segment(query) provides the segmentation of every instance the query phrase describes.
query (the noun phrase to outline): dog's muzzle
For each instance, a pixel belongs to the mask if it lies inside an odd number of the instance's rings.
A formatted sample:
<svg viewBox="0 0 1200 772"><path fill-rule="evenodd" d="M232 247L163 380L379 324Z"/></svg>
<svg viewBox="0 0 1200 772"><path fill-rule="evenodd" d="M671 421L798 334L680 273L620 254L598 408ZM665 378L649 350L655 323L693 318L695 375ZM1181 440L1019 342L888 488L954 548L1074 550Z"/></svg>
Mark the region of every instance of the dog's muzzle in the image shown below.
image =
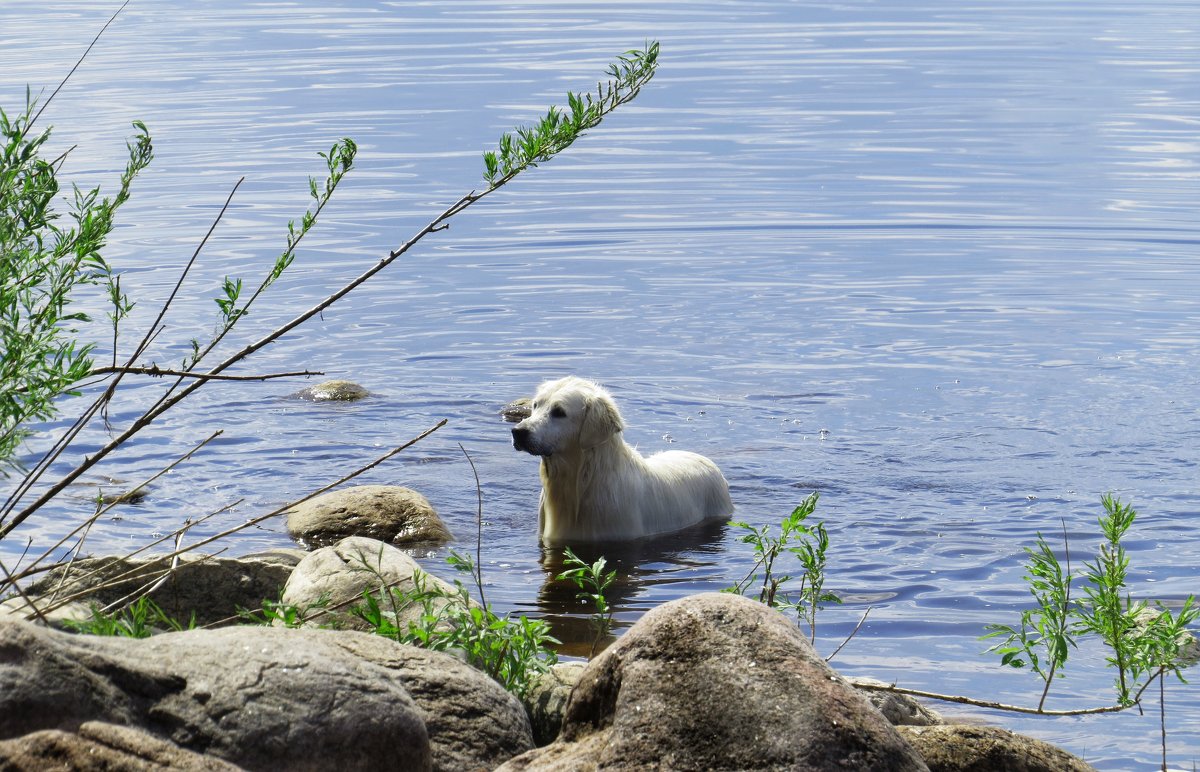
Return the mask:
<svg viewBox="0 0 1200 772"><path fill-rule="evenodd" d="M518 427L512 429L513 443L515 449L521 451L537 456L547 455L535 446L532 433L528 428Z"/></svg>

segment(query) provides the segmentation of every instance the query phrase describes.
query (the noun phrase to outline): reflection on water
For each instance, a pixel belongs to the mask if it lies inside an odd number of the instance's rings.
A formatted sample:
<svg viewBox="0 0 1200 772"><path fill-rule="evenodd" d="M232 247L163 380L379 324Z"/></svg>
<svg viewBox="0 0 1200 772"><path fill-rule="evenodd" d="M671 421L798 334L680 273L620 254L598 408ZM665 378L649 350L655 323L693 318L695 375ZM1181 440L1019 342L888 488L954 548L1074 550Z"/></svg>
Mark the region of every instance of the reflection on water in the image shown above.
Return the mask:
<svg viewBox="0 0 1200 772"><path fill-rule="evenodd" d="M568 372L602 381L616 396L641 452L688 448L717 460L730 482L741 520L774 523L814 489L831 536L829 588L848 600L824 613L816 644L830 652L872 604L876 609L835 665L924 688L1028 703L1037 680L999 669L976 639L988 622L1015 622L1026 602L1020 548L1065 525L1076 555L1095 549L1100 494L1113 490L1141 511L1130 545L1135 595L1175 603L1197 590L1200 330L1196 31L1184 6L1170 2L912 4L907 2L689 3L529 2L280 4L164 1L129 5L46 115L67 176L85 186L117 179L131 120L147 122L158 157L136 186L108 250L139 305L130 332L148 324L237 178L247 178L147 358L176 363L216 320L212 299L225 275L252 277L280 251L287 224L307 207L306 177L322 168L315 154L343 135L359 142L358 162L293 265L232 347L253 339L361 271L482 180L481 150L571 90L588 89L614 53L660 39L663 68L639 99L562 156L483 202L351 297L256 357L257 372L315 369L364 384L373 396L350 407L280 399L306 384L214 384L97 473L136 483L218 427L227 433L89 536L93 551L121 550L244 498L235 510L195 528L197 539L279 506L449 418L451 424L360 481L420 488L458 534L474 533L475 481L457 443L478 463L485 503L484 564L490 599L501 609L550 617L565 641L587 641L586 609L549 578L557 559L537 548L537 461L512 450L498 407ZM110 12L84 0L0 4L0 103L11 113L25 93L57 82ZM730 585L752 566L750 548L728 529L639 552L605 554L622 576L614 607L622 626L661 601ZM1070 748L1104 770L1150 769L1158 752L1150 712L1081 721L995 719ZM1200 754L1200 698L1174 686L1168 716L1173 763L1186 769ZM1111 700L1099 650L1073 657L1064 704ZM50 545L85 507L69 496L21 535ZM264 524L229 546L234 554L289 543L281 524ZM110 411L112 426L126 426L153 397L154 383L135 388ZM82 454L108 439L100 426L83 437ZM421 560L444 572L438 551ZM0 547L13 560L25 543Z"/></svg>
<svg viewBox="0 0 1200 772"><path fill-rule="evenodd" d="M647 603L646 598L680 597L711 588L704 586L705 582L721 577L722 546L728 527L725 523L706 523L669 535L622 543L579 545L571 549L576 557L590 565L603 558L605 563L604 573L615 572L614 581L604 594L614 613L614 630L627 627L649 606L657 605L657 601ZM539 564L543 573L543 582L537 596L537 604L541 617L550 623L553 635L562 642L561 653L574 656L587 656L592 647L596 632L591 621L592 606L590 601L578 597L580 589L574 582L557 578L567 569L564 548L542 547Z"/></svg>

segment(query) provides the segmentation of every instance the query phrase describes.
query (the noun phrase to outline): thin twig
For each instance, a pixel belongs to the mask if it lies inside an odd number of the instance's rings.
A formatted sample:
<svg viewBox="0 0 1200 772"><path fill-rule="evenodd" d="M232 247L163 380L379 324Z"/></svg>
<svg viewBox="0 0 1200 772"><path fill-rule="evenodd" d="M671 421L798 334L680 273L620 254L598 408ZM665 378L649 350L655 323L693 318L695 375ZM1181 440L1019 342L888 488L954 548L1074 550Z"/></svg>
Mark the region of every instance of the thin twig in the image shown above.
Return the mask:
<svg viewBox="0 0 1200 772"><path fill-rule="evenodd" d="M79 67L103 34L128 4L132 0L126 0L113 14L96 35L75 64L43 104L27 125L27 130L36 122L42 113Z"/></svg>
<svg viewBox="0 0 1200 772"><path fill-rule="evenodd" d="M238 381L261 381L284 378L305 377L324 375L324 371L299 371L251 375L227 375L193 372L162 368L155 365L147 367L102 367L91 370L86 377L102 376L117 373L163 377L193 378L207 380Z"/></svg>
<svg viewBox="0 0 1200 772"><path fill-rule="evenodd" d="M174 537L176 553L172 559L171 564L162 577L145 588L141 588L121 599L107 606L102 610L106 613L111 613L115 608L119 608L141 596L148 596L164 583L173 575L178 568L180 560L179 550L181 546L183 537L187 530L191 528L195 523L189 518L181 528L175 532ZM204 556L197 562L201 562L215 555Z"/></svg>
<svg viewBox="0 0 1200 772"><path fill-rule="evenodd" d="M76 479L151 422L156 417L205 382L198 381L162 408L163 401L171 393L170 389L148 410L125 431L111 440L77 466L9 521L5 522L20 501L99 410L111 400L124 374L119 371L106 389L42 458L31 472L8 498L0 515L0 541L29 516L64 489ZM203 248L227 210L235 193L245 179L241 178L234 186L221 209L181 273L177 282L143 339L126 362L126 367L131 367L161 330L161 323Z"/></svg>
<svg viewBox="0 0 1200 772"><path fill-rule="evenodd" d="M16 590L26 605L41 622L48 623L43 613L32 601L20 586L13 582L12 577L2 560L0 560L0 571L4 574L6 583L11 584Z"/></svg>
<svg viewBox="0 0 1200 772"><path fill-rule="evenodd" d="M129 606L139 598L149 595L173 576L179 565L178 554L172 561L171 565L163 571L161 576L155 578L117 600L100 609L104 613L111 613L115 610ZM216 557L226 551L229 548L224 548L214 553L201 556L194 562L188 565L194 565Z"/></svg>
<svg viewBox="0 0 1200 772"><path fill-rule="evenodd" d="M481 485L479 476L473 460L462 444L458 443L460 449L468 461L475 478L477 498L477 534L475 567L474 576L479 593L481 607L487 608L483 587L481 555L483 502Z"/></svg>
<svg viewBox="0 0 1200 772"><path fill-rule="evenodd" d="M182 463L186 461L208 444L223 434L223 430L217 430L190 450L131 489L135 491L146 487ZM85 528L89 528L101 517L121 502L117 500L105 506L62 538L55 544L41 554L31 565L31 569L37 566L68 540ZM35 571L26 570L16 576L17 581ZM82 546L82 538L74 551L77 555ZM75 562L73 556L70 563Z"/></svg>
<svg viewBox="0 0 1200 772"><path fill-rule="evenodd" d="M53 611L72 602L96 593L122 584L129 579L139 578L154 563L172 556L168 554L162 558L149 561L141 565L129 567L122 572L112 575L93 585L77 590L71 594L47 604L42 609L46 611ZM78 575L67 577L62 586L66 588L78 587L91 577L101 574L104 567L97 567ZM174 537L178 531L159 538L132 552L121 555L121 559L128 562L138 555ZM243 501L239 501L227 505L192 522L183 528L193 527L211 518L229 511Z"/></svg>
<svg viewBox="0 0 1200 772"><path fill-rule="evenodd" d="M825 658L826 663L831 661L850 641L859 631L870 613L874 607L869 605L863 613L855 627L839 646L836 647L832 653Z"/></svg>
<svg viewBox="0 0 1200 772"><path fill-rule="evenodd" d="M178 555L185 554L285 513L299 505L368 471L427 437L448 423L447 419L441 419L437 424L399 446L383 454L371 462L299 499L288 503L267 513L197 542L185 548L178 548L158 559L162 560L173 559ZM139 571L142 567L135 567L108 579L102 584L76 594L60 601L60 605L88 594L97 589L119 583ZM128 559L171 537L170 534L123 557ZM193 527L213 515L209 515L199 521L186 525L183 530ZM226 511L231 507L224 507L221 511Z"/></svg>
<svg viewBox="0 0 1200 772"><path fill-rule="evenodd" d="M1065 710L1048 710L1011 705L956 695L949 695L883 684L855 683L856 688L864 690L904 694L1004 711L1047 716L1072 716L1122 712L1133 705L1116 705L1093 708Z"/></svg>

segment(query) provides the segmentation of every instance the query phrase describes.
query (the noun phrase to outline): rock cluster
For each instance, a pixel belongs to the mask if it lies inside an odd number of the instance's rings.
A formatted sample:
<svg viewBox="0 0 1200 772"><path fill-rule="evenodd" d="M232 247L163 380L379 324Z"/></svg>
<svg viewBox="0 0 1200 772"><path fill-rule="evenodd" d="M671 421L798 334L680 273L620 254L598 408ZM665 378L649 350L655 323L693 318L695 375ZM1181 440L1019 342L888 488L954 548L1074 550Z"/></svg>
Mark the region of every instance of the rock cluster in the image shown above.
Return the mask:
<svg viewBox="0 0 1200 772"><path fill-rule="evenodd" d="M942 726L929 711L889 702L878 707L826 665L792 623L763 605L729 594L703 594L654 608L591 663L564 663L542 677L521 702L456 656L412 647L369 633L347 630L239 626L161 634L142 640L74 635L24 621L0 620L0 770L4 769L425 770L710 770L1009 770L1082 772L1090 767L1056 748L994 728ZM366 587L436 581L400 550L382 541L353 537L303 556L286 579L285 602L354 598ZM226 590L240 582L195 572L190 579ZM260 558L252 568L226 566L232 577L255 575ZM278 597L285 580L278 578L262 597ZM286 565L297 555L273 556Z"/></svg>

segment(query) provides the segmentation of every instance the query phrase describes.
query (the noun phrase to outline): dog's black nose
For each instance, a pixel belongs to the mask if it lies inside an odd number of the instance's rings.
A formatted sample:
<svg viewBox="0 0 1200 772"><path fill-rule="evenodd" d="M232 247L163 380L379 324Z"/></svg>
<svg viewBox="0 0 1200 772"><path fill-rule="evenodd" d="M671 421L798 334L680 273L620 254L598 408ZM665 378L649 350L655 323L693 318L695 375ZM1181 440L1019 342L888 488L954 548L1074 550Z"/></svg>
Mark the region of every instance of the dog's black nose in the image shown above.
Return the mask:
<svg viewBox="0 0 1200 772"><path fill-rule="evenodd" d="M529 448L530 431L525 428L517 427L512 429L513 443L514 448L520 451L531 452Z"/></svg>

